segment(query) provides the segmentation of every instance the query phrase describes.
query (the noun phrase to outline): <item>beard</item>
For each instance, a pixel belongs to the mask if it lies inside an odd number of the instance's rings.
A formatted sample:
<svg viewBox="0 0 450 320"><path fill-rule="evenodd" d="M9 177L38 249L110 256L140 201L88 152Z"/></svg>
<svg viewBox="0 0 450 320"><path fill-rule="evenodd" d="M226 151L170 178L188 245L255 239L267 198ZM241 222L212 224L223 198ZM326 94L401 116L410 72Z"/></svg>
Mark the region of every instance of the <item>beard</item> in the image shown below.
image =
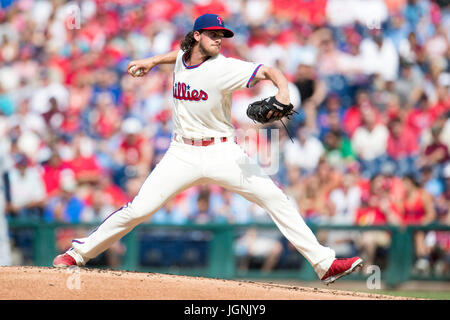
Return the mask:
<svg viewBox="0 0 450 320"><path fill-rule="evenodd" d="M200 51L202 55L207 56L213 57L219 54L221 46L219 45L218 47L214 46L213 47L209 46L209 47L204 46L200 41L199 46L199 51Z"/></svg>

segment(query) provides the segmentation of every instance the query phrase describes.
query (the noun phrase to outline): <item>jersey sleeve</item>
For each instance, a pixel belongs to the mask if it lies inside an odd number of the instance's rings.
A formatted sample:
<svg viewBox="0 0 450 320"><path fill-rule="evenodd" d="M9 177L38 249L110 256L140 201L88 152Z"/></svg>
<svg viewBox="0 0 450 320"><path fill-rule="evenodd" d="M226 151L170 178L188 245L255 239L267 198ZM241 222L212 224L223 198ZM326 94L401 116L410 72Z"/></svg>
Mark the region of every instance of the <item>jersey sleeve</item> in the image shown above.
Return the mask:
<svg viewBox="0 0 450 320"><path fill-rule="evenodd" d="M182 59L184 52L184 51L180 49L177 54L177 56L175 64L175 69L178 69L176 68L182 65Z"/></svg>
<svg viewBox="0 0 450 320"><path fill-rule="evenodd" d="M220 80L223 90L230 92L243 88L249 88L252 86L252 82L257 72L262 65L233 58L225 58L222 66L221 67L221 76Z"/></svg>

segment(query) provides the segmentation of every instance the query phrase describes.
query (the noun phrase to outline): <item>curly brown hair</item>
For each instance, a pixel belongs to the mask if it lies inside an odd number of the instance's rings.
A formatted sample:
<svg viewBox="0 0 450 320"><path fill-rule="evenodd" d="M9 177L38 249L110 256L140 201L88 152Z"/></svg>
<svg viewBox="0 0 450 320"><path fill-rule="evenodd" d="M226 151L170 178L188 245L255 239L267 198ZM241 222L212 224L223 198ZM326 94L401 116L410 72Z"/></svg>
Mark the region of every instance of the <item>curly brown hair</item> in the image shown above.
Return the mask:
<svg viewBox="0 0 450 320"><path fill-rule="evenodd" d="M183 50L185 52L185 56L186 60L189 60L192 50L194 46L197 42L194 37L194 31L190 31L190 32L186 34L180 45L182 51ZM201 33L203 31L201 30L197 31Z"/></svg>

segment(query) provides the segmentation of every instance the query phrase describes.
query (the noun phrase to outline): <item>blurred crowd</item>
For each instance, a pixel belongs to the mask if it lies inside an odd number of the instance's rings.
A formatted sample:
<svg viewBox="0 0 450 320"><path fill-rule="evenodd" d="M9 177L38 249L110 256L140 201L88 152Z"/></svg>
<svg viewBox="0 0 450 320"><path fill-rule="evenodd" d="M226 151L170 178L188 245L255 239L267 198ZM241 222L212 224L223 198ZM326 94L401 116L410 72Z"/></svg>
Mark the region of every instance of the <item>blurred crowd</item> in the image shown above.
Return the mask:
<svg viewBox="0 0 450 320"><path fill-rule="evenodd" d="M100 223L106 216L132 199L147 176L168 149L172 136L172 66L162 64L144 78L133 78L125 72L129 61L175 50L197 16L210 11L221 15L236 37L222 42L223 55L278 67L290 80L291 100L301 111L286 123L293 142L280 124L272 124L266 129L279 129L279 168L273 178L289 196L307 222L335 224L375 225L450 224L450 7L447 1L415 0L225 0L121 0L109 1L15 0L0 10L0 151L9 158L10 193L6 210L8 217L49 221ZM149 222L174 224L219 222L244 223L268 220L266 213L240 196L214 186L196 186L178 195L153 216ZM335 231L321 234L321 239L344 257L356 249L362 251L370 264L378 247L389 246L389 234L375 231L360 236ZM414 239L418 267L426 270L435 255L444 261L444 269L449 272L450 235L447 231L416 232ZM268 82L263 82L250 89L236 92L233 97L232 119L236 129L259 129L245 114L249 102L272 95L276 89ZM253 231L240 238L237 253L269 256L264 267L270 271L280 254L280 239ZM270 136L258 136L250 142L258 147L272 143ZM70 233L61 236L60 249L66 248Z"/></svg>

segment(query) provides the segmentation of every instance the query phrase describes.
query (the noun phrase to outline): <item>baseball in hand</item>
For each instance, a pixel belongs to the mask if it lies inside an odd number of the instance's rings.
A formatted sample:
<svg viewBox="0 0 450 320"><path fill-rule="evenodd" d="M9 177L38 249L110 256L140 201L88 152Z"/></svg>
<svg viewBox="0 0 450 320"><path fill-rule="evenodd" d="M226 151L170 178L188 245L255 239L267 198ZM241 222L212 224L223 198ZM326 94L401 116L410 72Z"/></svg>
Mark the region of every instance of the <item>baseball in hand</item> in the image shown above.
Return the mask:
<svg viewBox="0 0 450 320"><path fill-rule="evenodd" d="M135 77L138 77L143 75L144 74L144 70L141 68L137 68L137 66L132 66L129 71L130 71L131 75Z"/></svg>

